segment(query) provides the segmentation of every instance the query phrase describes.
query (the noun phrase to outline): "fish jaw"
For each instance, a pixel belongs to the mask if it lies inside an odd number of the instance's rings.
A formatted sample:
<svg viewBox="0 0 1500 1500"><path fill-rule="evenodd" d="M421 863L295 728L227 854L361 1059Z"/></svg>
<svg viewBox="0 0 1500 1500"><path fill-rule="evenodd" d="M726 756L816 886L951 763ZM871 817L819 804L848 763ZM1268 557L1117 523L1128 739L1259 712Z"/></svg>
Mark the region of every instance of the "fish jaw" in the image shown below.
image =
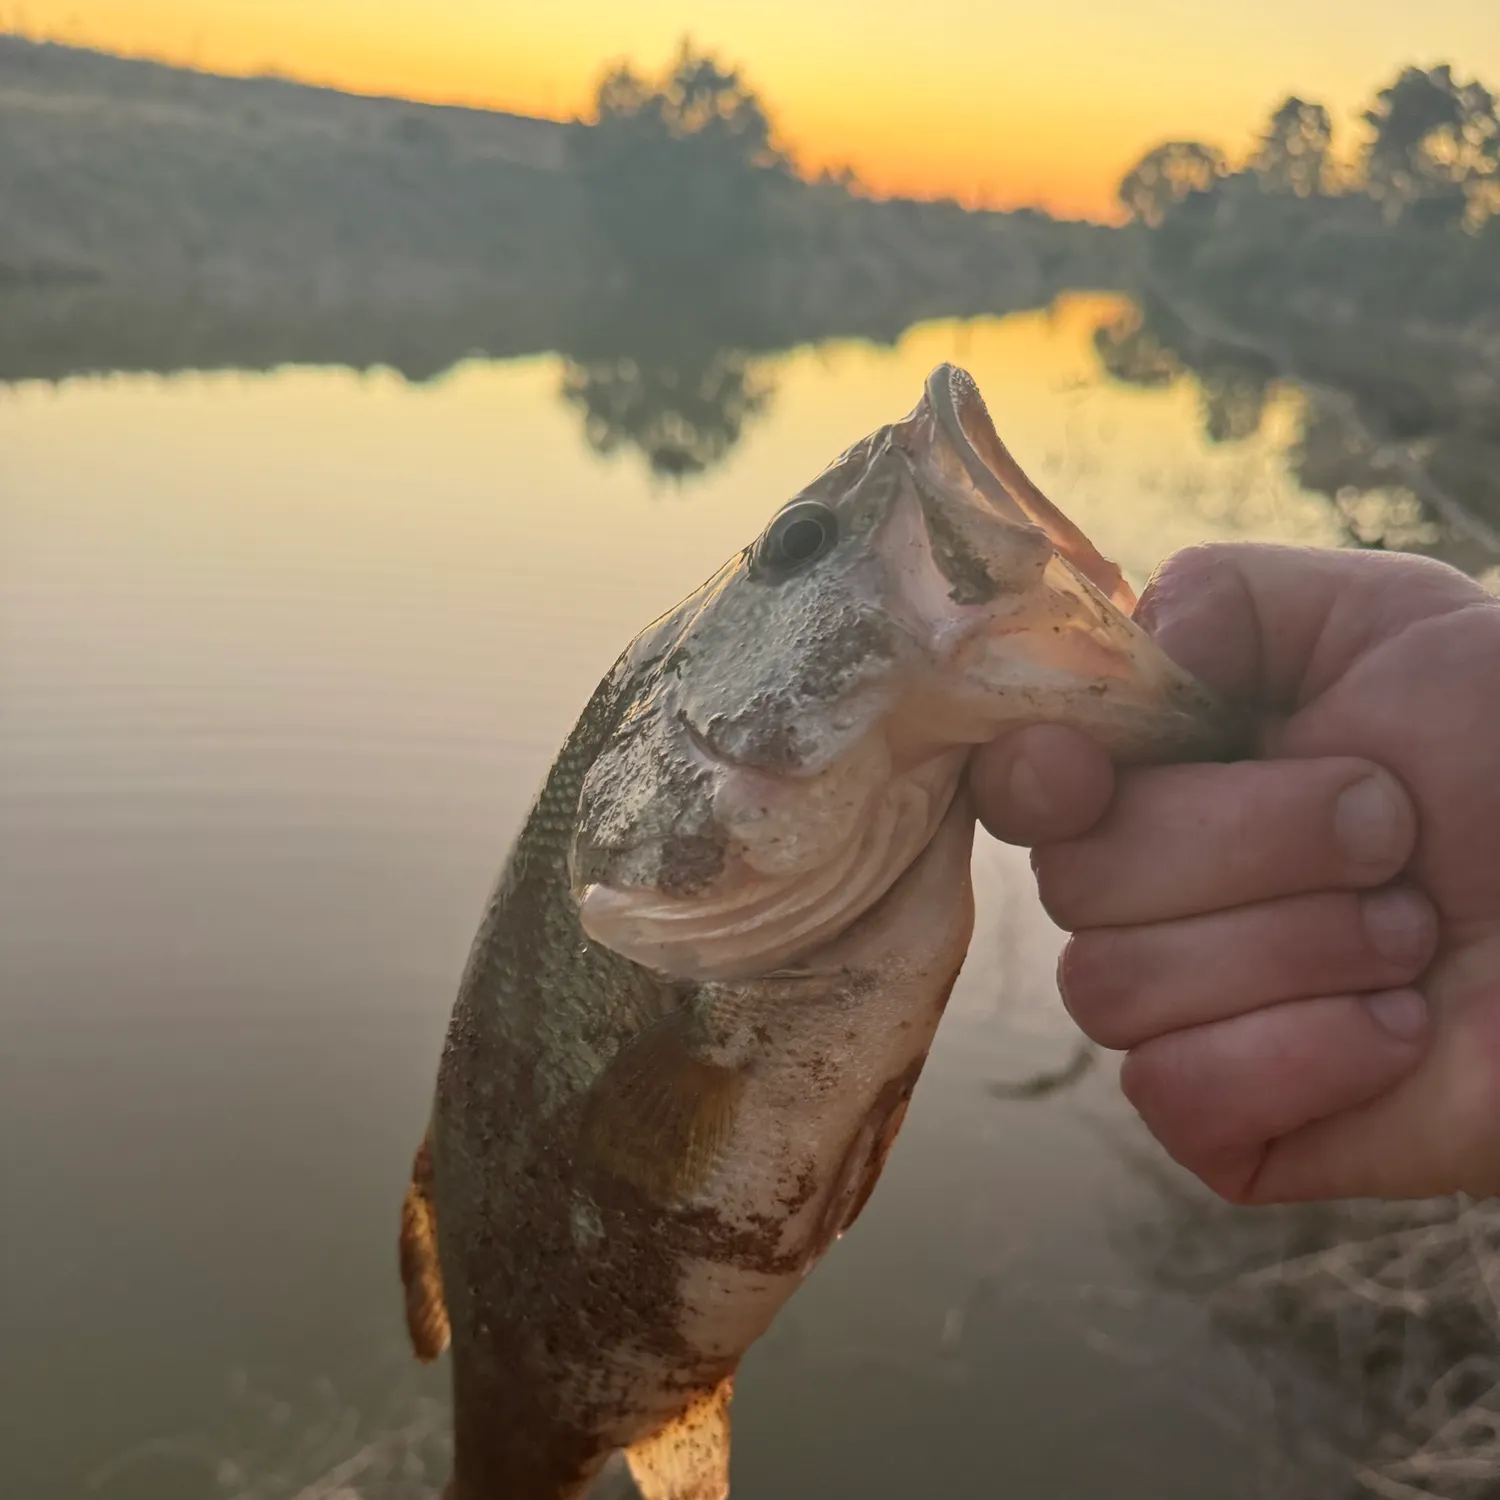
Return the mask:
<svg viewBox="0 0 1500 1500"><path fill-rule="evenodd" d="M893 577L900 578L889 607L923 646L925 664L887 720L887 745L898 765L955 745L973 746L1035 723L1062 723L1090 735L1120 762L1219 759L1233 752L1243 735L1238 713L1192 677L1070 561L1051 549L1022 588L995 590L991 598L968 604L952 577L954 565L936 546L933 521L909 504L893 513L879 542ZM967 505L962 517L970 573L1014 567L1016 523L976 505Z"/></svg>
<svg viewBox="0 0 1500 1500"><path fill-rule="evenodd" d="M891 583L887 607L922 644L927 670L905 695L897 739L906 756L921 755L924 743L979 743L1036 722L1058 722L1090 734L1118 761L1218 759L1238 748L1244 732L1240 716L1172 660L1130 616L1136 597L1125 578L1035 486L1001 442L972 378L951 364L933 371L920 405L891 433L910 466L913 487L895 502L875 542Z"/></svg>

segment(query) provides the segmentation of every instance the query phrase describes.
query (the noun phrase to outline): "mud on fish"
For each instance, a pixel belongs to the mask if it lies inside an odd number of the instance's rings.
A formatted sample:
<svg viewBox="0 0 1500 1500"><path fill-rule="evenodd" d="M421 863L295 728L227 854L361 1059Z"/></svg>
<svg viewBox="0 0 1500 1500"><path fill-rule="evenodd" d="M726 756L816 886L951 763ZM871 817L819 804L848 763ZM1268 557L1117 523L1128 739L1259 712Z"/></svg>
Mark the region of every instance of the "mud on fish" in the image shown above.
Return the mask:
<svg viewBox="0 0 1500 1500"><path fill-rule="evenodd" d="M577 1500L620 1449L644 1500L720 1500L728 1494L731 1389L740 1359L870 1197L898 1133L972 934L971 812L963 777L971 747L1032 721L1065 722L1093 735L1121 760L1193 759L1223 752L1230 716L1127 618L1135 600L1120 574L1029 481L1001 442L970 376L942 365L910 415L858 441L772 516L762 535L629 645L597 689L556 759L508 859L471 951L439 1066L434 1104L404 1206L400 1250L410 1332L422 1360L452 1349L456 1461L446 1500Z"/></svg>

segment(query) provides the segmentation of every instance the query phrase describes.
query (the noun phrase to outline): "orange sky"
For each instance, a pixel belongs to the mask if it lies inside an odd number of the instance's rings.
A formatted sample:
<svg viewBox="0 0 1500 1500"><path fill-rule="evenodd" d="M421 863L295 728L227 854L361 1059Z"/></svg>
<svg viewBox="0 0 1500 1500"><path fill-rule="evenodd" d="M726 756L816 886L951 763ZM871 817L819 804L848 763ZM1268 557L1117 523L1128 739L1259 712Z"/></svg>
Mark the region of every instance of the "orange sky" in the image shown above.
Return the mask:
<svg viewBox="0 0 1500 1500"><path fill-rule="evenodd" d="M848 163L874 188L1010 206L1026 203L1095 216L1111 212L1114 183L1139 153L1163 138L1186 135L1239 147L1286 91L1321 99L1344 125L1401 63L1449 61L1500 90L1500 0L1448 0L1440 7L1405 0L1259 0L1254 6L1206 0L944 0L758 0L689 4L679 0L182 0L0 0L0 27L227 72L277 71L354 90L494 106L556 116L584 113L603 63L621 56L655 69L684 32L743 69L772 109L785 141L806 169Z"/></svg>

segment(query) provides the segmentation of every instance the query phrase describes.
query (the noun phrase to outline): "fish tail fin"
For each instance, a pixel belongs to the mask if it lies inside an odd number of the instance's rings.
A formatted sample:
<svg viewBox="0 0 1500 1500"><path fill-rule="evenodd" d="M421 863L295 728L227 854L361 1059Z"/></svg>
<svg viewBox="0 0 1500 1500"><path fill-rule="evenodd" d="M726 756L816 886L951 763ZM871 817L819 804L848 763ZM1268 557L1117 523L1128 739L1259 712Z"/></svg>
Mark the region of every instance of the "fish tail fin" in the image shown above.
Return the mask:
<svg viewBox="0 0 1500 1500"><path fill-rule="evenodd" d="M686 1411L659 1431L626 1449L626 1457L632 1477L644 1500L725 1500L729 1493L730 1409L733 1376L726 1377L717 1388L699 1397Z"/></svg>
<svg viewBox="0 0 1500 1500"><path fill-rule="evenodd" d="M432 1195L433 1175L429 1142L425 1137L415 1156L411 1178L402 1207L399 1247L401 1276L404 1288L407 1325L415 1355L422 1364L433 1361L449 1346L450 1328L438 1255L436 1214Z"/></svg>

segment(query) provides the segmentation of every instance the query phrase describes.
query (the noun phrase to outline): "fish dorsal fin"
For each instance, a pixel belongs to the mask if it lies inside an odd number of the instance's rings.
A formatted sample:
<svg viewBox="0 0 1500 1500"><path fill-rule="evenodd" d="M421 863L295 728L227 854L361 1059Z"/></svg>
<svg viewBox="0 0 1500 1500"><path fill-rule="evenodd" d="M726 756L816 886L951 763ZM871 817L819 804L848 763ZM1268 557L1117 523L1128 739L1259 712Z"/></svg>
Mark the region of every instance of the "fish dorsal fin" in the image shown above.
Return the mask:
<svg viewBox="0 0 1500 1500"><path fill-rule="evenodd" d="M416 1357L423 1363L434 1361L449 1344L450 1330L438 1257L436 1215L433 1200L433 1176L429 1141L425 1138L415 1156L410 1183L403 1203L400 1236L400 1266L405 1295L408 1330Z"/></svg>
<svg viewBox="0 0 1500 1500"><path fill-rule="evenodd" d="M624 1180L661 1206L668 1206L688 1196L706 1180L728 1139L743 1088L740 1072L696 1056L692 1043L695 1023L690 1007L686 1006L645 1028L621 1049L590 1089L581 1124L579 1146L581 1160Z"/></svg>
<svg viewBox="0 0 1500 1500"><path fill-rule="evenodd" d="M726 1500L729 1492L730 1416L733 1377L729 1376L712 1391L700 1397L683 1414L656 1433L626 1450L626 1459L642 1500Z"/></svg>

